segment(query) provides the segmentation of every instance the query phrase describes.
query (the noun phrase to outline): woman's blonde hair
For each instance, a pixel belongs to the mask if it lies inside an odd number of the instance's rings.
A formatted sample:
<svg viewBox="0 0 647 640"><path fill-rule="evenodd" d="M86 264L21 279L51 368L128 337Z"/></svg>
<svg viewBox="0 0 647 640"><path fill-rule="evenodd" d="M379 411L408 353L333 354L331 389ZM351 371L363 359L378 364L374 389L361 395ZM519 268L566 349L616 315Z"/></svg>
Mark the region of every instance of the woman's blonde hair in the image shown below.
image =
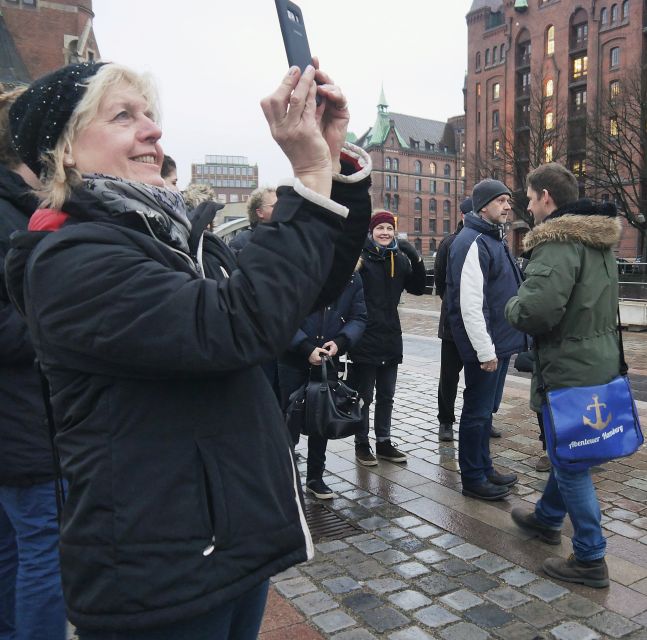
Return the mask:
<svg viewBox="0 0 647 640"><path fill-rule="evenodd" d="M71 152L77 135L96 117L102 101L109 91L121 84L127 84L139 91L148 104L148 108L154 120L159 122L159 102L157 90L149 74L139 74L124 66L111 63L101 67L94 76L85 82L87 88L83 97L74 110L54 149L44 154L43 163L45 170L42 177L43 187L38 193L40 197L42 206L56 209L60 209L70 194L72 188L80 184L82 180L81 174L76 168L65 166L64 161L65 154Z"/></svg>

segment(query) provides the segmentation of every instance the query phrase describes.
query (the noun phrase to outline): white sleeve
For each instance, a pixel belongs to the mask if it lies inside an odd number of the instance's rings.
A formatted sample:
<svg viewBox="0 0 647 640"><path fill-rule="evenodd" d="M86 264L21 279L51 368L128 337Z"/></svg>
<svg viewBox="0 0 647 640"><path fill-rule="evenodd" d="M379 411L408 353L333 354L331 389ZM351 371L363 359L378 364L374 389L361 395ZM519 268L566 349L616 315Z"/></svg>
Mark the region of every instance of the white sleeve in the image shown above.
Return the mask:
<svg viewBox="0 0 647 640"><path fill-rule="evenodd" d="M478 243L474 241L471 245L465 259L461 272L459 289L461 314L467 335L476 353L479 362L487 362L493 360L496 356L495 347L488 332L486 320L483 312L484 300L484 279L480 264Z"/></svg>

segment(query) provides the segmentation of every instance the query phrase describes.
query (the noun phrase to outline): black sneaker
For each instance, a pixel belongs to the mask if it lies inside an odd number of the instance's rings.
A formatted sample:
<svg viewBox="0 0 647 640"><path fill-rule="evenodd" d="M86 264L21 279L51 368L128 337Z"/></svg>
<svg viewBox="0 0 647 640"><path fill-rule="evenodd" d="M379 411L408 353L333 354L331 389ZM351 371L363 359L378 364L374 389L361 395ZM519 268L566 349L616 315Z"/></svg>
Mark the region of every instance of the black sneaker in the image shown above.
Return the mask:
<svg viewBox="0 0 647 640"><path fill-rule="evenodd" d="M321 478L310 480L306 481L306 492L311 494L320 499L331 499L337 497L335 493L329 488Z"/></svg>
<svg viewBox="0 0 647 640"><path fill-rule="evenodd" d="M554 578L567 582L583 584L590 587L597 588L604 588L609 586L609 577L607 564L604 558L595 561L585 562L577 560L572 553L568 559L558 558L547 558L543 564L543 569L545 573Z"/></svg>
<svg viewBox="0 0 647 640"><path fill-rule="evenodd" d="M502 486L506 486L510 487L517 483L518 479L517 474L502 474L497 471L493 471L491 475L487 476L489 482L496 485Z"/></svg>
<svg viewBox="0 0 647 640"><path fill-rule="evenodd" d="M439 437L439 441L448 442L453 441L454 438L453 433L453 428L451 423L444 424L442 422L439 426L439 432L438 430Z"/></svg>
<svg viewBox="0 0 647 640"><path fill-rule="evenodd" d="M506 497L510 494L510 488L507 486L498 486L487 481L477 485L464 486L462 489L462 494L466 496L489 501L493 501L500 500Z"/></svg>
<svg viewBox="0 0 647 640"><path fill-rule="evenodd" d="M518 507L511 509L511 519L521 528L537 537L542 541L548 544L555 545L561 544L561 530L552 529L541 523L535 518L534 510Z"/></svg>
<svg viewBox="0 0 647 640"><path fill-rule="evenodd" d="M405 453L400 451L392 444L390 440L376 442L376 451L377 457L394 462L407 462L407 457Z"/></svg>
<svg viewBox="0 0 647 640"><path fill-rule="evenodd" d="M378 464L377 460L372 451L370 446L367 442L366 444L355 444L355 455L357 462L365 466L375 466Z"/></svg>

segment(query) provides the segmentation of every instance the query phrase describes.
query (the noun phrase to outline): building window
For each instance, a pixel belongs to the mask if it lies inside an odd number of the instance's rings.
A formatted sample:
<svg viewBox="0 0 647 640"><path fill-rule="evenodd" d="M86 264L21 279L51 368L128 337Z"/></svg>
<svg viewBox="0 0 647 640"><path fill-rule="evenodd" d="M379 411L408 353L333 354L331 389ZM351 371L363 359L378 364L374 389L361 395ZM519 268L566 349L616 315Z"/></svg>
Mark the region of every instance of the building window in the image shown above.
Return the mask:
<svg viewBox="0 0 647 640"><path fill-rule="evenodd" d="M588 56L581 56L573 60L573 79L576 80L582 78L586 76L588 71Z"/></svg>
<svg viewBox="0 0 647 640"><path fill-rule="evenodd" d="M416 160L414 164L414 173L417 174L421 174L422 169L422 165L420 161L418 160Z"/></svg>
<svg viewBox="0 0 647 640"><path fill-rule="evenodd" d="M422 190L422 183L421 179L417 178L416 180L415 178L414 190L417 192L421 192Z"/></svg>
<svg viewBox="0 0 647 640"><path fill-rule="evenodd" d="M446 235L450 233L450 220L448 219L444 219L443 222L443 234Z"/></svg>
<svg viewBox="0 0 647 640"><path fill-rule="evenodd" d="M619 131L618 120L616 116L610 118L610 125L609 130L610 136L615 137L615 138L619 137Z"/></svg>
<svg viewBox="0 0 647 640"><path fill-rule="evenodd" d="M418 217L415 217L413 223L414 221L414 233L421 233L422 231L422 219Z"/></svg>
<svg viewBox="0 0 647 640"><path fill-rule="evenodd" d="M396 158L395 157L392 161L392 167L393 171L399 171L399 160Z"/></svg>
<svg viewBox="0 0 647 640"><path fill-rule="evenodd" d="M437 248L436 245L436 240L434 239L430 239L429 242L429 251L431 252L435 252Z"/></svg>
<svg viewBox="0 0 647 640"><path fill-rule="evenodd" d="M436 234L436 219L434 218L430 218L428 222L429 222L429 232L433 234Z"/></svg>
<svg viewBox="0 0 647 640"><path fill-rule="evenodd" d="M549 144L544 147L544 160L546 163L554 161L553 160L553 145Z"/></svg>
<svg viewBox="0 0 647 640"><path fill-rule="evenodd" d="M547 28L546 35L546 45L545 50L547 56L553 55L555 51L555 29L553 25L551 25Z"/></svg>
<svg viewBox="0 0 647 640"><path fill-rule="evenodd" d="M581 89L573 92L573 106L576 111L578 111L586 107L587 101L587 89Z"/></svg>
<svg viewBox="0 0 647 640"><path fill-rule="evenodd" d="M492 129L494 130L498 130L499 128L499 112L498 110L494 110L492 114Z"/></svg>
<svg viewBox="0 0 647 640"><path fill-rule="evenodd" d="M444 182L443 186L444 188L443 192L445 193L443 194L449 195L451 190L451 186L450 182Z"/></svg>
<svg viewBox="0 0 647 640"><path fill-rule="evenodd" d="M399 196L398 194L394 194L393 197L393 212L398 212L399 210Z"/></svg>
<svg viewBox="0 0 647 640"><path fill-rule="evenodd" d="M487 49L485 51L485 65L486 67L490 65L490 51L491 50Z"/></svg>
<svg viewBox="0 0 647 640"><path fill-rule="evenodd" d="M451 167L449 164L445 164L444 169L444 176L447 177L451 177Z"/></svg>
<svg viewBox="0 0 647 640"><path fill-rule="evenodd" d="M436 213L437 209L437 205L436 200L432 198L429 202L429 213ZM435 228L435 222L434 224L434 230Z"/></svg>
<svg viewBox="0 0 647 640"><path fill-rule="evenodd" d="M445 215L449 215L450 211L450 201L448 200L444 200L443 205L443 214Z"/></svg>
<svg viewBox="0 0 647 640"><path fill-rule="evenodd" d="M414 239L414 246L416 250L418 253L419 255L422 251L422 242L421 238L418 237Z"/></svg>
<svg viewBox="0 0 647 640"><path fill-rule="evenodd" d="M611 5L610 18L612 24L617 22L618 20L618 5L616 4Z"/></svg>
<svg viewBox="0 0 647 640"><path fill-rule="evenodd" d="M391 177L390 175L386 175L385 178L385 188L389 190L391 189Z"/></svg>
<svg viewBox="0 0 647 640"><path fill-rule="evenodd" d="M620 47L614 47L610 49L610 67L612 70L618 68L620 63Z"/></svg>
<svg viewBox="0 0 647 640"><path fill-rule="evenodd" d="M35 7L36 5L36 0L23 0L22 4L24 5L22 6L30 6Z"/></svg>
<svg viewBox="0 0 647 640"><path fill-rule="evenodd" d="M396 191L399 189L399 180L398 176L392 176L392 180L393 190Z"/></svg>
<svg viewBox="0 0 647 640"><path fill-rule="evenodd" d="M554 120L554 115L552 111L548 111L545 115L545 126L546 130L551 130L553 129L555 125Z"/></svg>
<svg viewBox="0 0 647 640"><path fill-rule="evenodd" d="M417 213L421 213L422 209L422 202L421 198L417 197L414 200L414 211Z"/></svg>
<svg viewBox="0 0 647 640"><path fill-rule="evenodd" d="M481 93L481 83L476 83L476 96L479 97L480 97Z"/></svg>
<svg viewBox="0 0 647 640"><path fill-rule="evenodd" d="M479 52L476 53L475 62L475 67L476 71L479 71L481 68L481 53Z"/></svg>
<svg viewBox="0 0 647 640"><path fill-rule="evenodd" d="M502 44L500 47L500 60L502 63L505 59L505 44Z"/></svg>
<svg viewBox="0 0 647 640"><path fill-rule="evenodd" d="M500 82L499 84L498 82L493 84L492 91L492 96L493 100L498 100L500 97Z"/></svg>
<svg viewBox="0 0 647 640"><path fill-rule="evenodd" d="M500 141L498 140L494 140L492 144L492 153L493 157L497 157L499 155L500 151Z"/></svg>
<svg viewBox="0 0 647 640"><path fill-rule="evenodd" d="M603 7L600 12L600 21L602 26L604 26L608 25L609 20L608 19L608 9L605 7Z"/></svg>
<svg viewBox="0 0 647 640"><path fill-rule="evenodd" d="M588 23L584 23L573 26L574 33L575 43L575 47L585 46L588 39Z"/></svg>
<svg viewBox="0 0 647 640"><path fill-rule="evenodd" d="M615 98L619 96L621 91L620 87L620 83L618 80L614 80L610 82L609 88L609 92L611 99Z"/></svg>
<svg viewBox="0 0 647 640"><path fill-rule="evenodd" d="M586 172L586 163L585 159L574 159L571 164L571 169L572 173L578 176L583 176Z"/></svg>
<svg viewBox="0 0 647 640"><path fill-rule="evenodd" d="M434 162L430 162L429 168L430 166L430 174L433 175L431 176L436 175L437 168L435 163Z"/></svg>
<svg viewBox="0 0 647 640"><path fill-rule="evenodd" d="M437 185L436 180L431 180L430 183L430 192L431 194L435 194L437 189Z"/></svg>
<svg viewBox="0 0 647 640"><path fill-rule="evenodd" d="M629 0L625 0L622 4L622 20L624 21L629 19Z"/></svg>
<svg viewBox="0 0 647 640"><path fill-rule="evenodd" d="M384 199L383 205L385 210L390 210L391 201L391 197L390 194L385 194Z"/></svg>
<svg viewBox="0 0 647 640"><path fill-rule="evenodd" d="M389 157L385 157L384 162L384 167L386 170L390 170L391 168L391 160Z"/></svg>
<svg viewBox="0 0 647 640"><path fill-rule="evenodd" d="M552 79L548 79L550 80L547 80L544 86L544 96L548 98L552 97L554 93L554 83Z"/></svg>
<svg viewBox="0 0 647 640"><path fill-rule="evenodd" d="M495 64L496 64L497 60L497 52L498 54L497 46L494 46L492 52L492 63Z"/></svg>

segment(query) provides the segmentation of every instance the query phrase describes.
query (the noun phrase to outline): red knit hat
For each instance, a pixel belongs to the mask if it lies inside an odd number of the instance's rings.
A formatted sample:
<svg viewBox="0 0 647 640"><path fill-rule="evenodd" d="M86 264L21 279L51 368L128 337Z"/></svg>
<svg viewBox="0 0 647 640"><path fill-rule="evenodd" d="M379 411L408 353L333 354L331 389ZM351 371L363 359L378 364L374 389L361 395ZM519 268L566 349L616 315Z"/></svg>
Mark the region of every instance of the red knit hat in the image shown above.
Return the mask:
<svg viewBox="0 0 647 640"><path fill-rule="evenodd" d="M396 225L394 216L388 211L378 211L372 215L369 225L369 233L372 233L375 227L380 224L386 223L390 224L395 228Z"/></svg>

